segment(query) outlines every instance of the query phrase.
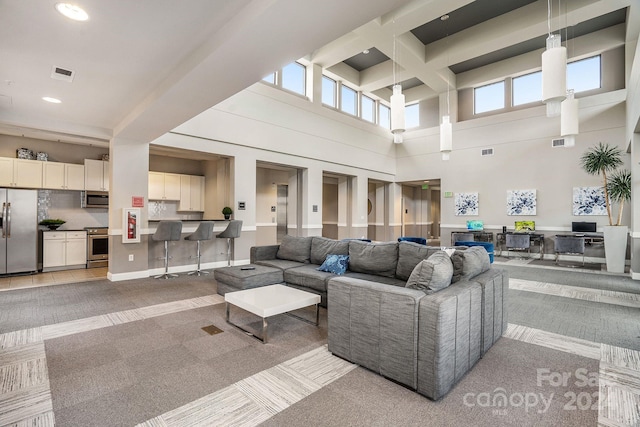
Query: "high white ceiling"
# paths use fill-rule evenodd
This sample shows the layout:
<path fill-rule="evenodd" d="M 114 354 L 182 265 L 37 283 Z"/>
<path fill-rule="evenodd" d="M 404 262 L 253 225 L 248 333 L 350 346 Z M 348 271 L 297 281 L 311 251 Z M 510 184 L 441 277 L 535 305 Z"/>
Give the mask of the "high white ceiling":
<path fill-rule="evenodd" d="M 395 82 L 411 81 L 413 87 L 406 91 L 408 101 L 436 96 L 449 87 L 458 88 L 471 81 L 459 77 L 496 60 L 504 61 L 532 51 L 547 34 L 547 0 L 357 0 L 344 1 L 334 0 L 80 0 L 76 3 L 90 14 L 89 22 L 72 22 L 55 11 L 55 0 L 0 0 L 0 132 L 72 142 L 104 144 L 113 137 L 149 142 L 295 59 L 304 58 L 323 67 L 328 73 L 352 83 L 357 88 L 388 99 L 390 85 L 394 83 L 392 57 L 397 61 Z M 607 26 L 624 27 L 622 38 L 637 37 L 638 23 L 629 24 L 626 8 L 638 0 L 553 0 L 552 29 L 564 29 L 564 35 L 600 34 Z M 73 83 L 50 78 L 53 66 L 74 71 Z M 361 53 L 367 48 L 378 58 L 368 65 Z M 62 99 L 62 104 L 51 104 L 40 100 L 44 95 Z M 450 15 L 449 21 L 439 20 L 445 13 Z"/>

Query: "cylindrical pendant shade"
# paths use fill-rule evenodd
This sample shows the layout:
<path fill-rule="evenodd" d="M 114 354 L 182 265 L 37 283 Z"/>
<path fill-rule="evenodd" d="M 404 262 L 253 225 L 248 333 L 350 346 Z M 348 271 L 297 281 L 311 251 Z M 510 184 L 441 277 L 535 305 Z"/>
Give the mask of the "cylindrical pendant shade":
<path fill-rule="evenodd" d="M 547 48 L 542 55 L 542 100 L 547 106 L 547 116 L 552 117 L 560 114 L 560 103 L 566 98 L 566 65 L 567 59 L 566 48 L 561 45 L 561 37 L 558 35 L 552 35 L 547 38 Z"/>
<path fill-rule="evenodd" d="M 452 149 L 452 125 L 450 122 L 450 116 L 446 115 L 442 117 L 442 122 L 440 126 L 440 151 L 442 155 L 443 160 L 449 160 L 449 154 Z"/>
<path fill-rule="evenodd" d="M 405 97 L 402 93 L 402 86 L 397 84 L 393 86 L 393 93 L 390 99 L 391 107 L 391 130 L 394 135 L 394 143 L 403 143 L 402 134 L 405 130 Z"/>
<path fill-rule="evenodd" d="M 569 90 L 567 96 L 567 97 L 561 104 L 561 135 L 565 140 L 565 147 L 570 147 L 575 145 L 575 137 L 579 132 L 579 101 L 574 98 L 573 90 Z"/>

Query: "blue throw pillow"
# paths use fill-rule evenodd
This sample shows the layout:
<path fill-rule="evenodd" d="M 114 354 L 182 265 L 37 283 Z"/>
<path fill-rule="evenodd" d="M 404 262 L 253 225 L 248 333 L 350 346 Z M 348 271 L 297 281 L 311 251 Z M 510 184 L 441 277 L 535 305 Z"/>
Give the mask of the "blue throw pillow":
<path fill-rule="evenodd" d="M 342 255 L 328 254 L 324 262 L 317 270 L 321 271 L 330 272 L 339 275 L 341 275 L 345 273 L 348 267 L 349 257 L 348 255 Z"/>

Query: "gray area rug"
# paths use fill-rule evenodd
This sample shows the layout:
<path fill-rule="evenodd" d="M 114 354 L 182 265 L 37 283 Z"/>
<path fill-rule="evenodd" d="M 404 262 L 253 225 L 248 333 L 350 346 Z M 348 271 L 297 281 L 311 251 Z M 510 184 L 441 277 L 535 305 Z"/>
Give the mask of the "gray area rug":
<path fill-rule="evenodd" d="M 598 361 L 576 356 L 537 346 L 502 338 L 497 342 L 471 371 L 441 400 L 434 402 L 362 368 L 355 370 L 270 419 L 262 426 L 298 426 L 302 425 L 325 426 L 554 426 L 597 426 L 597 405 L 598 387 L 575 377 L 576 372 L 587 377 L 598 375 Z M 566 382 L 555 383 L 547 379 L 563 372 L 572 375 Z M 583 400 L 579 405 L 573 401 L 573 395 Z"/>
<path fill-rule="evenodd" d="M 187 311 L 46 341 L 46 352 L 56 424 L 63 426 L 132 426 L 190 402 L 326 343 L 326 310 L 321 310 L 321 324 L 318 328 L 285 315 L 274 317 L 271 325 L 270 343 L 265 345 L 224 322 L 224 304 L 210 307 Z M 274 426 L 313 425 L 331 426 L 478 425 L 508 426 L 558 425 L 571 426 L 596 425 L 597 411 L 590 407 L 571 410 L 571 393 L 597 396 L 598 386 L 579 386 L 573 377 L 578 368 L 587 373 L 598 372 L 598 361 L 503 338 L 486 355 L 466 377 L 442 400 L 434 402 L 362 368 L 357 369 L 278 414 L 265 423 Z M 557 372 L 569 372 L 573 376 L 566 384 L 552 384 L 546 378 Z M 250 327 L 258 327 L 255 317 L 232 311 L 234 319 Z M 200 328 L 213 323 L 225 332 L 210 336 Z M 538 378 L 538 369 L 543 369 L 547 376 Z M 506 406 L 500 406 L 506 397 Z"/>

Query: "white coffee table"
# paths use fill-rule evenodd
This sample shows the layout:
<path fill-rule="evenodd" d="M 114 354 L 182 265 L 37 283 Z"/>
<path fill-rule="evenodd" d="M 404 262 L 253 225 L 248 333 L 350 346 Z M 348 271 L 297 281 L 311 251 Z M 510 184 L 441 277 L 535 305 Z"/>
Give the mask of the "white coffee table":
<path fill-rule="evenodd" d="M 322 299 L 319 295 L 283 285 L 278 284 L 232 292 L 225 293 L 226 311 L 226 321 L 230 324 L 266 343 L 268 338 L 268 325 L 267 318 L 276 315 L 285 313 L 304 321 L 313 324 L 318 325 L 319 317 L 319 310 L 318 305 Z M 229 320 L 229 315 L 230 305 L 233 305 L 263 318 L 262 331 L 262 337 L 260 337 Z M 315 322 L 303 318 L 287 312 L 294 310 L 310 306 L 315 305 Z"/>

